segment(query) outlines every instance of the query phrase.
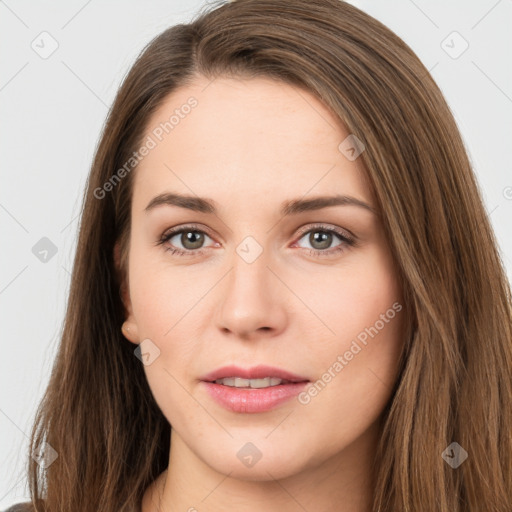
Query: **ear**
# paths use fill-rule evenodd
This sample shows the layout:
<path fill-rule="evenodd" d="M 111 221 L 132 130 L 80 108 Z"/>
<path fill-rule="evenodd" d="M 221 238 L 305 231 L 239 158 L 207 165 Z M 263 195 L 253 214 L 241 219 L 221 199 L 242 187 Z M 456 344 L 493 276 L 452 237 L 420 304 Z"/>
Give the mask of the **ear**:
<path fill-rule="evenodd" d="M 121 327 L 123 335 L 131 342 L 138 345 L 140 343 L 137 323 L 133 314 L 132 306 L 129 291 L 129 286 L 127 276 L 127 272 L 122 272 L 120 246 L 119 241 L 115 243 L 113 252 L 114 262 L 117 273 L 120 277 L 120 288 L 119 292 L 125 311 L 125 320 Z"/>

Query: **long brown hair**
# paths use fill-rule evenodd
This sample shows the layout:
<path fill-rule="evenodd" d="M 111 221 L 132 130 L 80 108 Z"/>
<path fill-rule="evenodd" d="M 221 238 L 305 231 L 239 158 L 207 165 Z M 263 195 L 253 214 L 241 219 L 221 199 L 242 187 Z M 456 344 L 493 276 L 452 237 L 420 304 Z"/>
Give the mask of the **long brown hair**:
<path fill-rule="evenodd" d="M 389 29 L 365 13 L 339 0 L 239 0 L 203 9 L 191 23 L 170 27 L 145 48 L 124 80 L 107 119 L 86 186 L 68 304 L 60 345 L 48 386 L 39 407 L 32 432 L 30 454 L 52 449 L 59 455 L 51 464 L 39 464 L 30 456 L 28 472 L 32 501 L 37 511 L 126 512 L 137 508 L 148 485 L 168 466 L 170 426 L 154 400 L 133 345 L 120 332 L 125 316 L 119 288 L 124 281 L 129 240 L 131 193 L 134 169 L 115 182 L 111 179 L 140 145 L 149 117 L 171 92 L 190 83 L 197 76 L 269 77 L 303 88 L 318 97 L 367 148 L 361 155 L 382 214 L 383 224 L 397 265 L 408 311 L 410 334 L 405 341 L 399 376 L 384 416 L 382 436 L 376 458 L 377 478 L 373 511 L 510 512 L 512 496 L 512 322 L 511 291 L 469 159 L 450 110 L 430 74 L 410 48 Z M 469 453 L 467 460 L 454 469 L 441 454 L 454 441 Z M 116 240 L 121 244 L 122 265 L 119 273 L 112 254 Z"/>

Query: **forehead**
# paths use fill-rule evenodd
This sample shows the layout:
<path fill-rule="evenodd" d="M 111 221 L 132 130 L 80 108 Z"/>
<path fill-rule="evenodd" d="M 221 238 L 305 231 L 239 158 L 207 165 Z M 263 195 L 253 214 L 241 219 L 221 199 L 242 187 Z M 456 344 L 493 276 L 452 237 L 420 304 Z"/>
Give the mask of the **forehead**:
<path fill-rule="evenodd" d="M 361 158 L 351 162 L 338 147 L 350 134 L 339 120 L 311 93 L 269 78 L 244 79 L 218 78 L 212 81 L 200 76 L 193 84 L 178 89 L 169 95 L 148 121 L 144 140 L 152 140 L 154 146 L 140 162 L 135 173 L 134 202 L 147 201 L 156 194 L 168 190 L 203 196 L 218 197 L 220 202 L 236 193 L 250 200 L 253 195 L 264 194 L 269 201 L 276 194 L 281 199 L 286 191 L 292 198 L 306 194 L 343 193 L 349 192 L 371 202 L 371 195 Z"/>

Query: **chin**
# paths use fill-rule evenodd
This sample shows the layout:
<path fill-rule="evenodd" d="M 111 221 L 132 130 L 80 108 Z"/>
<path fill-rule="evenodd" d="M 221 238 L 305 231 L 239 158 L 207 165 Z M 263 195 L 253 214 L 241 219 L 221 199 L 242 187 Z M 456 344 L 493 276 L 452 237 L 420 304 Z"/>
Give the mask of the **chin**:
<path fill-rule="evenodd" d="M 244 442 L 233 440 L 229 444 L 225 444 L 218 452 L 205 454 L 203 461 L 213 469 L 218 472 L 240 480 L 253 481 L 267 481 L 275 479 L 283 479 L 299 473 L 315 463 L 304 452 L 304 442 L 302 448 L 291 445 L 285 446 L 262 439 L 253 442 L 248 441 Z"/>

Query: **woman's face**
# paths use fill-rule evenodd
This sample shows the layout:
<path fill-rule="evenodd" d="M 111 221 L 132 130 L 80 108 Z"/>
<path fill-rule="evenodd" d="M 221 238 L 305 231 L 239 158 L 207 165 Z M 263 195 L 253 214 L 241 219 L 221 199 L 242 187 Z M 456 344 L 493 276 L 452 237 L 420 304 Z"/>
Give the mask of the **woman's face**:
<path fill-rule="evenodd" d="M 253 480 L 286 477 L 352 453 L 355 446 L 369 446 L 376 438 L 378 419 L 390 397 L 402 344 L 403 304 L 391 255 L 359 154 L 362 150 L 317 98 L 304 91 L 269 79 L 236 80 L 220 77 L 212 82 L 199 77 L 194 84 L 173 92 L 150 119 L 134 175 L 126 305 L 129 340 L 140 344 L 145 372 L 154 397 L 172 427 L 172 444 L 178 458 L 186 458 L 230 476 Z M 237 366 L 220 375 L 227 377 L 260 377 L 255 380 L 228 380 L 214 385 L 212 372 L 227 366 Z M 282 385 L 263 377 L 285 378 L 283 371 L 303 382 Z M 259 374 L 250 371 L 261 365 L 274 367 Z M 334 199 L 344 196 L 352 198 L 335 204 Z"/>

